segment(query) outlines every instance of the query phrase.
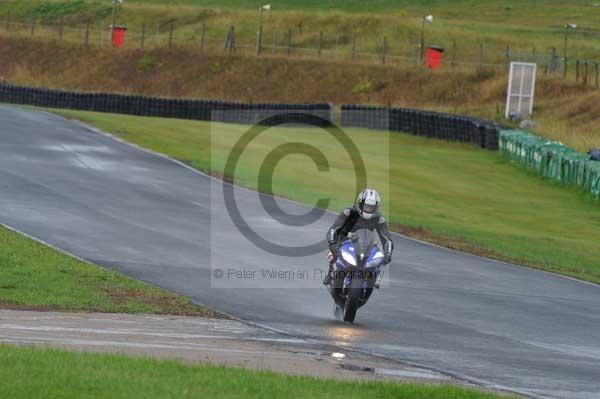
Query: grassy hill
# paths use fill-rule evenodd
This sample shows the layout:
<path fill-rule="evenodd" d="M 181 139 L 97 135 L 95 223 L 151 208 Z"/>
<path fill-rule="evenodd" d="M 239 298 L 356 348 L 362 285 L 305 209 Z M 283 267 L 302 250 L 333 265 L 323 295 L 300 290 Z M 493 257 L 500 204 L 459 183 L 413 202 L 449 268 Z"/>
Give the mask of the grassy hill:
<path fill-rule="evenodd" d="M 350 66 L 341 61 L 296 60 L 279 57 L 253 57 L 209 55 L 189 49 L 116 50 L 96 47 L 85 48 L 49 41 L 41 45 L 38 39 L 8 39 L 0 37 L 0 77 L 19 84 L 89 91 L 111 91 L 163 96 L 223 99 L 258 102 L 263 101 L 294 102 L 372 103 L 433 109 L 478 116 L 490 119 L 501 118 L 505 99 L 506 77 L 492 74 L 485 70 L 456 70 L 448 69 L 435 72 L 417 68 L 359 64 Z M 597 122 L 600 112 L 600 91 L 551 77 L 541 77 L 537 86 L 536 112 L 535 119 L 539 121 L 538 133 L 563 142 L 584 151 L 594 145 L 600 147 L 600 126 Z"/>
<path fill-rule="evenodd" d="M 544 0 L 532 1 L 477 1 L 459 0 L 419 1 L 415 0 L 323 1 L 284 0 L 271 2 L 272 10 L 264 13 L 264 45 L 285 46 L 290 29 L 294 47 L 317 49 L 322 31 L 324 50 L 337 51 L 337 56 L 350 53 L 355 33 L 357 52 L 379 54 L 385 35 L 389 54 L 399 57 L 416 57 L 419 51 L 421 20 L 424 15 L 434 14 L 434 22 L 426 27 L 426 44 L 437 44 L 446 48 L 448 57 L 463 62 L 503 63 L 507 46 L 513 54 L 548 55 L 554 51 L 562 57 L 565 23 L 575 23 L 581 28 L 570 32 L 568 56 L 572 59 L 596 58 L 600 31 L 593 30 L 600 16 L 600 8 L 592 2 Z M 146 25 L 147 45 L 166 42 L 170 24 L 174 25 L 174 35 L 177 43 L 196 45 L 203 24 L 206 31 L 206 42 L 221 48 L 228 28 L 235 26 L 238 44 L 253 49 L 259 22 L 258 2 L 237 0 L 134 0 L 125 3 L 118 15 L 118 22 L 127 25 L 130 36 L 140 35 L 142 23 Z M 68 25 L 82 28 L 89 19 L 94 30 L 101 24 L 106 28 L 110 23 L 111 8 L 109 1 L 89 0 L 61 1 L 28 0 L 3 2 L 0 6 L 0 18 L 5 20 L 9 10 L 13 21 L 55 24 L 62 20 Z M 72 32 L 76 39 L 81 40 L 81 32 Z M 331 53 L 326 56 L 332 58 L 335 54 Z M 163 35 L 153 38 L 149 35 Z"/>
<path fill-rule="evenodd" d="M 600 5 L 593 2 L 546 0 L 529 1 L 413 0 L 348 0 L 317 1 L 285 0 L 271 2 L 272 10 L 264 13 L 263 55 L 258 58 L 254 55 L 259 18 L 258 2 L 237 0 L 130 0 L 119 10 L 117 22 L 128 26 L 126 46 L 115 53 L 109 47 L 110 2 L 97 0 L 29 0 L 0 2 L 0 51 L 4 61 L 0 68 L 0 77 L 20 83 L 85 90 L 109 90 L 157 95 L 232 99 L 236 100 L 306 102 L 312 101 L 355 102 L 428 108 L 501 119 L 506 86 L 505 53 L 508 46 L 512 58 L 521 60 L 536 59 L 541 65 L 534 118 L 540 122 L 537 133 L 586 151 L 592 146 L 600 146 L 600 127 L 596 121 L 600 114 L 600 91 L 594 87 L 594 64 L 589 65 L 590 78 L 587 86 L 575 82 L 575 59 L 598 59 Z M 446 61 L 443 70 L 433 73 L 417 66 L 422 16 L 432 13 L 435 21 L 425 27 L 425 43 L 445 46 Z M 561 70 L 566 22 L 577 24 L 579 29 L 568 31 L 568 79 L 563 81 Z M 224 38 L 231 26 L 235 26 L 237 49 L 236 56 L 226 57 L 223 53 Z M 555 53 L 556 73 L 545 75 L 545 63 Z M 386 66 L 380 65 L 384 36 L 387 44 Z M 88 37 L 89 49 L 81 49 L 88 21 L 90 31 Z M 173 29 L 173 50 L 166 51 L 171 25 Z M 140 51 L 142 25 L 145 29 L 144 53 Z M 287 41 L 291 31 L 292 47 L 288 58 Z M 204 28 L 204 52 L 200 52 L 200 39 Z M 323 32 L 321 60 L 317 53 Z M 351 58 L 356 34 L 356 57 Z M 65 24 L 61 43 L 59 39 L 61 24 Z"/>

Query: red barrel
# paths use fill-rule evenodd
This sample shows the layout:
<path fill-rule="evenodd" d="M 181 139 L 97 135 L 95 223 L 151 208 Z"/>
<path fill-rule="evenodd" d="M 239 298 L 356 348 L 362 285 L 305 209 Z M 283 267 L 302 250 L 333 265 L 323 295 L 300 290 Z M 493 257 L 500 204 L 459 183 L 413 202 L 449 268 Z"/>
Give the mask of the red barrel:
<path fill-rule="evenodd" d="M 444 50 L 442 47 L 436 46 L 429 46 L 426 53 L 426 66 L 431 69 L 437 69 L 441 67 L 443 58 Z"/>
<path fill-rule="evenodd" d="M 114 26 L 112 29 L 112 43 L 114 47 L 119 48 L 123 46 L 125 41 L 125 37 L 126 27 L 122 26 Z"/>

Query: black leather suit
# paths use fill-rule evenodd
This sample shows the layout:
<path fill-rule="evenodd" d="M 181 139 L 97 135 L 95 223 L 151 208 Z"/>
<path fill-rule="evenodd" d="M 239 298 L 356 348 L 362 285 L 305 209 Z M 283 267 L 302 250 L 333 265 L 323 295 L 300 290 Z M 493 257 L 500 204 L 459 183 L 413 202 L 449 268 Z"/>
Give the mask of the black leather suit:
<path fill-rule="evenodd" d="M 391 256 L 393 249 L 393 243 L 390 236 L 388 224 L 378 211 L 369 219 L 365 219 L 360 216 L 356 207 L 345 208 L 339 215 L 334 223 L 327 232 L 327 240 L 331 250 L 338 246 L 347 239 L 348 233 L 361 229 L 368 229 L 372 231 L 376 230 L 379 235 L 387 261 L 391 260 Z"/>

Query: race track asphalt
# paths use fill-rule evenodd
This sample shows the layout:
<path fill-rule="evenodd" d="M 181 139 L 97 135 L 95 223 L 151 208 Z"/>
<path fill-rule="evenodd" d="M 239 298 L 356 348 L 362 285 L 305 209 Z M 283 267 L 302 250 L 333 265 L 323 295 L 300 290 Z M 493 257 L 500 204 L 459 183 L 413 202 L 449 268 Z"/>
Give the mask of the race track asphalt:
<path fill-rule="evenodd" d="M 323 253 L 302 257 L 283 257 L 266 253 L 248 241 L 233 224 L 224 204 L 221 183 L 164 157 L 144 151 L 57 116 L 0 105 L 0 222 L 84 259 L 191 297 L 191 299 L 250 322 L 296 336 L 377 354 L 399 361 L 421 365 L 491 387 L 506 389 L 534 396 L 554 398 L 600 398 L 600 287 L 543 272 L 492 261 L 395 236 L 396 252 L 384 285 L 360 311 L 353 326 L 333 320 L 331 302 L 315 270 L 323 265 Z M 326 213 L 317 222 L 292 230 L 267 216 L 255 192 L 235 188 L 236 199 L 246 221 L 269 240 L 281 240 L 288 245 L 305 245 L 322 238 L 334 215 Z M 274 269 L 306 271 L 305 278 L 239 278 L 232 271 Z M 276 203 L 291 213 L 302 214 L 309 208 L 279 199 Z M 216 267 L 222 269 L 226 277 L 214 279 Z"/>

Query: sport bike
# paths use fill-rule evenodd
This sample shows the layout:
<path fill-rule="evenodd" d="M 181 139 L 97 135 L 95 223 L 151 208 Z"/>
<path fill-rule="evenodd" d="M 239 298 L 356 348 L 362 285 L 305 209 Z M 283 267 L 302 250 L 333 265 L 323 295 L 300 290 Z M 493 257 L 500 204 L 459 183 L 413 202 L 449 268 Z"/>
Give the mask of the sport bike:
<path fill-rule="evenodd" d="M 343 241 L 338 249 L 331 282 L 327 287 L 335 303 L 334 316 L 346 322 L 353 322 L 356 316 L 357 310 L 367 302 L 372 293 L 374 288 L 379 288 L 377 280 L 381 273 L 384 262 L 384 256 L 378 245 L 379 239 L 373 231 L 366 229 L 361 229 L 350 234 L 347 240 Z"/>

